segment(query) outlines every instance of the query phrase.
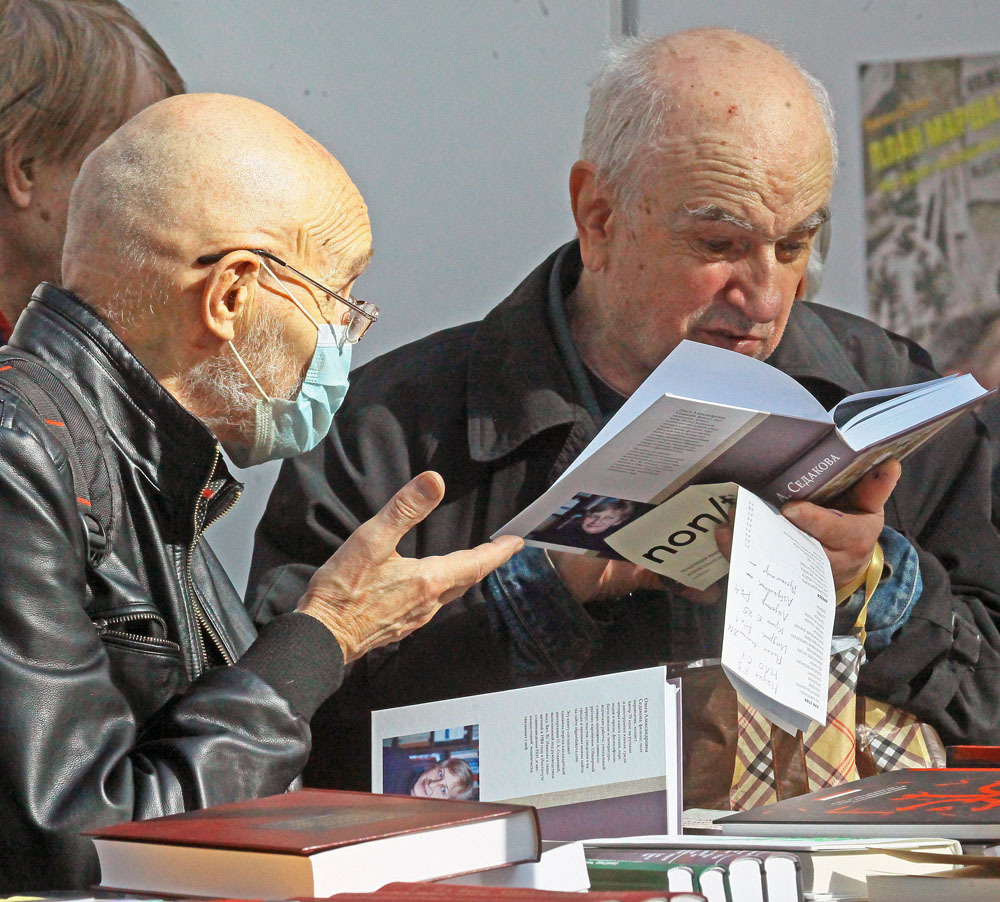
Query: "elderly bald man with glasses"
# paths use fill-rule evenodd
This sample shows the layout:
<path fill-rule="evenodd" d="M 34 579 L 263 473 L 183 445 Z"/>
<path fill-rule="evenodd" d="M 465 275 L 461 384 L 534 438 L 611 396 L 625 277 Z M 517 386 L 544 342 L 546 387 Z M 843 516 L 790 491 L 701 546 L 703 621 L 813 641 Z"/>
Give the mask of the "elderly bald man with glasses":
<path fill-rule="evenodd" d="M 366 204 L 346 173 L 326 149 L 268 107 L 237 97 L 194 94 L 161 100 L 114 133 L 85 160 L 71 196 L 60 288 L 44 282 L 35 292 L 0 359 L 0 709 L 5 735 L 0 760 L 0 888 L 8 891 L 84 887 L 98 882 L 97 857 L 82 830 L 283 791 L 297 779 L 311 749 L 310 717 L 341 682 L 346 663 L 411 633 L 522 546 L 514 537 L 426 560 L 401 557 L 395 545 L 442 500 L 444 481 L 433 471 L 417 475 L 320 568 L 289 610 L 256 635 L 241 601 L 203 538 L 204 529 L 234 506 L 242 488 L 228 473 L 219 448 L 248 465 L 305 451 L 325 434 L 346 390 L 351 348 L 377 318 L 378 308 L 350 296 L 372 252 Z M 104 464 L 110 486 L 108 528 L 96 548 L 89 529 L 98 495 L 84 497 L 75 473 Z M 75 410 L 77 419 L 45 413 L 38 388 Z M 99 453 L 87 459 L 80 444 L 81 421 L 91 424 Z"/>

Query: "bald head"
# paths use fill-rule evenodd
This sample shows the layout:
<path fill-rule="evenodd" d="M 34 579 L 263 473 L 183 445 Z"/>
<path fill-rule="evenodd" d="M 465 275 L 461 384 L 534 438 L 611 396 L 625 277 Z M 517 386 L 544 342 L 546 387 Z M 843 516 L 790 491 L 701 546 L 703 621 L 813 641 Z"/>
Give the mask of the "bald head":
<path fill-rule="evenodd" d="M 591 84 L 591 101 L 585 125 L 581 152 L 624 197 L 633 193 L 650 161 L 665 151 L 697 153 L 700 142 L 770 139 L 787 144 L 806 141 L 811 149 L 822 148 L 835 171 L 837 156 L 832 110 L 826 90 L 814 77 L 775 47 L 749 35 L 727 29 L 701 28 L 652 39 L 634 39 L 612 48 Z"/>
<path fill-rule="evenodd" d="M 367 211 L 357 190 L 341 166 L 324 147 L 274 110 L 251 100 L 220 94 L 192 94 L 169 98 L 151 106 L 119 129 L 87 158 L 72 192 L 63 261 L 63 283 L 100 308 L 133 290 L 140 293 L 152 275 L 168 282 L 183 280 L 186 269 L 202 254 L 242 247 L 260 247 L 300 261 L 327 278 L 352 262 L 341 259 L 343 249 L 368 228 Z"/>

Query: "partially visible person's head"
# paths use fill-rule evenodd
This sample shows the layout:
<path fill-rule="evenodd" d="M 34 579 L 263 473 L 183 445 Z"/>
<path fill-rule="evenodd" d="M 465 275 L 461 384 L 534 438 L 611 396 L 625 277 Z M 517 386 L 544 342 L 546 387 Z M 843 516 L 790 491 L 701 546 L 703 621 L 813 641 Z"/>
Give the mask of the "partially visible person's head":
<path fill-rule="evenodd" d="M 593 82 L 580 159 L 572 168 L 570 188 L 585 270 L 569 312 L 574 335 L 588 364 L 617 390 L 630 393 L 681 340 L 687 338 L 764 358 L 778 345 L 794 299 L 802 293 L 812 239 L 827 216 L 837 157 L 829 98 L 820 84 L 776 48 L 753 37 L 725 29 L 703 28 L 654 39 L 634 39 L 612 49 Z"/>
<path fill-rule="evenodd" d="M 626 500 L 616 499 L 608 499 L 588 509 L 581 519 L 581 527 L 584 532 L 594 535 L 600 534 L 627 521 L 633 515 L 635 508 L 634 503 Z"/>
<path fill-rule="evenodd" d="M 276 111 L 248 99 L 218 94 L 186 94 L 159 101 L 125 124 L 87 158 L 72 192 L 62 270 L 65 287 L 93 305 L 155 377 L 218 435 L 228 450 L 254 441 L 256 408 L 262 392 L 274 399 L 295 398 L 317 345 L 317 324 L 344 322 L 349 309 L 275 261 L 254 252 L 261 248 L 348 298 L 372 251 L 366 204 L 345 171 L 324 147 Z"/>
<path fill-rule="evenodd" d="M 410 792 L 411 795 L 432 798 L 455 799 L 468 799 L 472 797 L 476 789 L 474 774 L 466 761 L 462 759 L 448 758 L 443 762 L 426 769 L 418 778 Z"/>
<path fill-rule="evenodd" d="M 20 312 L 37 281 L 58 279 L 69 192 L 83 159 L 95 146 L 138 111 L 161 98 L 183 92 L 185 84 L 160 47 L 117 0 L 0 0 L 0 234 L 9 262 L 0 272 L 0 279 L 17 277 L 16 290 L 1 293 L 8 319 Z"/>

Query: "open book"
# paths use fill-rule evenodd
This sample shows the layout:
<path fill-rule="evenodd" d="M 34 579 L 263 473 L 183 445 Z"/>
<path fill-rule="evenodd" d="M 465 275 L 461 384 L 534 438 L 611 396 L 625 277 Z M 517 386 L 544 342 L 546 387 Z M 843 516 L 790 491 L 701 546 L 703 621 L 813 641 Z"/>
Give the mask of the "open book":
<path fill-rule="evenodd" d="M 655 667 L 376 711 L 372 712 L 372 790 L 377 793 L 432 795 L 443 799 L 475 796 L 483 801 L 536 807 L 544 839 L 572 841 L 595 835 L 623 836 L 641 833 L 679 832 L 681 804 L 680 687 L 667 678 L 666 667 Z"/>
<path fill-rule="evenodd" d="M 776 507 L 793 498 L 823 503 L 851 486 L 869 469 L 887 458 L 902 458 L 989 394 L 971 375 L 950 376 L 918 384 L 850 395 L 828 412 L 793 378 L 762 361 L 711 346 L 683 340 L 623 405 L 552 487 L 496 533 L 522 535 L 530 545 L 618 558 L 606 539 L 691 484 L 738 483 Z M 729 498 L 716 492 L 700 499 L 704 510 L 681 522 L 673 535 L 661 530 L 663 544 L 689 545 L 699 533 L 711 533 L 724 518 Z"/>

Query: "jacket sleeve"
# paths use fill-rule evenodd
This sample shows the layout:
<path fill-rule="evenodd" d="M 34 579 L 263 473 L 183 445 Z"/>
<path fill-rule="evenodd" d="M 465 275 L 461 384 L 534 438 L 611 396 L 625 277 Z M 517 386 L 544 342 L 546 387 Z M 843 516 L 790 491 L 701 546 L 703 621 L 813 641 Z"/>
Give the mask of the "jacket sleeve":
<path fill-rule="evenodd" d="M 0 748 L 0 807 L 5 821 L 0 850 L 0 886 L 5 890 L 84 887 L 99 880 L 93 844 L 79 832 L 109 824 L 285 790 L 301 770 L 308 752 L 309 730 L 306 719 L 256 671 L 267 672 L 258 649 L 252 665 L 212 669 L 141 724 L 112 675 L 108 654 L 87 612 L 86 543 L 65 455 L 51 438 L 25 426 L 14 404 L 0 402 L 0 516 L 4 537 L 0 545 L 0 719 L 5 733 Z M 136 666 L 151 659 L 147 651 Z"/>
<path fill-rule="evenodd" d="M 899 706 L 934 725 L 947 744 L 1000 743 L 1000 536 L 991 523 L 990 453 L 982 425 L 971 415 L 963 417 L 903 463 L 903 475 L 887 506 L 887 519 L 908 538 L 919 554 L 922 589 L 908 619 L 889 644 L 861 670 L 858 690 Z"/>

